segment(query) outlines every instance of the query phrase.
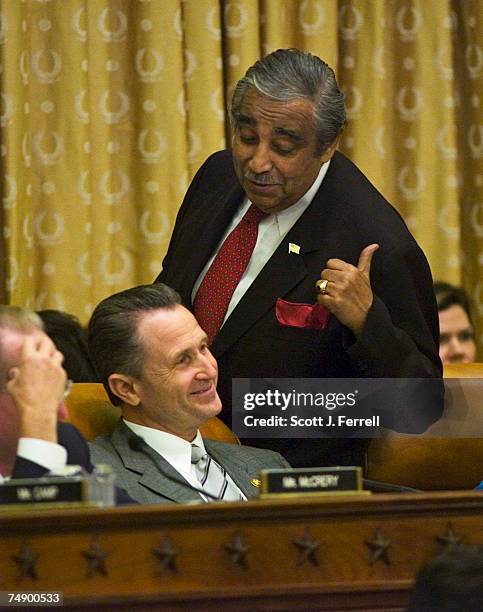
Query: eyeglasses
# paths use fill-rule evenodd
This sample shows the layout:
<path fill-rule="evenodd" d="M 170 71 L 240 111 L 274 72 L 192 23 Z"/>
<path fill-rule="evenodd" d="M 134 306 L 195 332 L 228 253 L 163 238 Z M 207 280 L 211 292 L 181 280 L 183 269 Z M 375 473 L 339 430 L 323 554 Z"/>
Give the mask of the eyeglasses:
<path fill-rule="evenodd" d="M 72 389 L 73 383 L 74 382 L 70 379 L 67 379 L 66 382 L 63 396 L 65 400 L 68 397 Z"/>
<path fill-rule="evenodd" d="M 63 394 L 63 398 L 66 399 L 70 394 L 74 383 L 71 379 L 67 379 L 65 385 L 65 386 Z M 2 386 L 0 389 L 0 393 L 9 394 L 5 387 Z"/>

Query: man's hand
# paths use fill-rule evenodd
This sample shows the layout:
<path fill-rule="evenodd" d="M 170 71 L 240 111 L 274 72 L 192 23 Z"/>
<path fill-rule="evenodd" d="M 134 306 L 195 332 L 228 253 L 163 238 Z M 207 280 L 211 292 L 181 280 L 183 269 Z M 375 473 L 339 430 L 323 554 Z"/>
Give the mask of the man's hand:
<path fill-rule="evenodd" d="M 326 268 L 321 272 L 321 279 L 328 281 L 324 293 L 319 293 L 316 300 L 337 317 L 339 321 L 350 329 L 358 339 L 361 336 L 368 312 L 372 304 L 373 298 L 370 282 L 370 271 L 372 258 L 375 252 L 379 248 L 379 244 L 371 244 L 363 249 L 359 257 L 357 267 L 338 259 L 328 259 Z"/>
<path fill-rule="evenodd" d="M 45 335 L 27 335 L 20 352 L 19 366 L 12 367 L 8 373 L 7 391 L 12 397 L 19 412 L 20 422 L 20 437 L 34 438 L 57 442 L 57 431 L 56 427 L 58 407 L 63 398 L 66 381 L 66 373 L 62 366 L 63 356 L 56 348 L 52 341 Z"/>

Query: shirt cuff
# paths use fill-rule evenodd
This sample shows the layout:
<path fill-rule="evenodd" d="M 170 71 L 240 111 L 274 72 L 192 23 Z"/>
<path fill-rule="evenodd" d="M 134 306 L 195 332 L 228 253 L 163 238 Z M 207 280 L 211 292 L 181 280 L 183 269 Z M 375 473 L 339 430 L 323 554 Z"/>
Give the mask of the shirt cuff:
<path fill-rule="evenodd" d="M 67 452 L 64 447 L 56 443 L 44 440 L 24 437 L 19 439 L 17 450 L 17 456 L 37 464 L 48 470 L 63 468 L 67 462 Z"/>

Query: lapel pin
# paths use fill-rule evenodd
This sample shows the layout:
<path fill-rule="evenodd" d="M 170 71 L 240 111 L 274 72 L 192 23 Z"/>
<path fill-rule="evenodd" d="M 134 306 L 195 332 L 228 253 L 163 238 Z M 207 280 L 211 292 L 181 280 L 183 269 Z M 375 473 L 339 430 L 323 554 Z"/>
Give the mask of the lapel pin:
<path fill-rule="evenodd" d="M 289 243 L 288 247 L 288 251 L 289 253 L 300 254 L 300 246 L 294 243 Z"/>
<path fill-rule="evenodd" d="M 251 485 L 258 488 L 261 487 L 261 480 L 254 478 L 250 480 L 250 483 Z"/>

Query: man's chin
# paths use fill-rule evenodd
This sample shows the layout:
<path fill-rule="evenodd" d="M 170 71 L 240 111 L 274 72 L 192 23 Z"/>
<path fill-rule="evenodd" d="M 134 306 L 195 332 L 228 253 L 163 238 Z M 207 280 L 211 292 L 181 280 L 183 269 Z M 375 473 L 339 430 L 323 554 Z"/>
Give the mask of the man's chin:
<path fill-rule="evenodd" d="M 221 402 L 215 387 L 211 392 L 193 396 L 193 400 L 192 400 L 207 417 L 210 418 L 217 415 L 221 412 L 222 406 Z"/>
<path fill-rule="evenodd" d="M 246 195 L 251 202 L 262 209 L 276 207 L 280 198 L 280 187 L 275 185 L 255 186 L 252 183 L 245 181 L 243 185 Z"/>
<path fill-rule="evenodd" d="M 266 214 L 274 214 L 280 212 L 291 205 L 290 204 L 286 204 L 283 198 L 281 197 L 279 192 L 273 193 L 267 192 L 263 194 L 248 188 L 244 187 L 245 193 L 250 202 Z"/>
<path fill-rule="evenodd" d="M 213 415 L 211 416 L 217 416 L 221 411 L 222 410 L 222 406 L 220 398 L 219 398 L 218 394 L 216 394 L 216 398 L 210 405 L 211 410 L 212 408 Z"/>

